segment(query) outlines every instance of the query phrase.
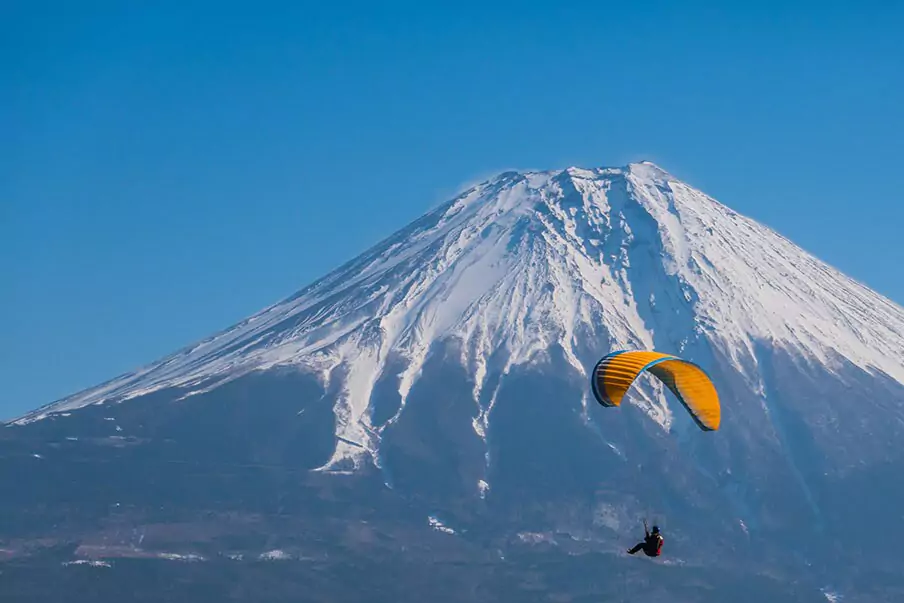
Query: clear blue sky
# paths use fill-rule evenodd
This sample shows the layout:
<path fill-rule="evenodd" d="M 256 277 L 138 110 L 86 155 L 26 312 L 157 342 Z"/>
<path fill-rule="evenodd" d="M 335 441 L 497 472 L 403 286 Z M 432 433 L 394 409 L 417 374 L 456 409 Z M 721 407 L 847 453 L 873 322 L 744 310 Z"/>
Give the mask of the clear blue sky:
<path fill-rule="evenodd" d="M 764 222 L 825 260 L 898 302 L 904 302 L 901 165 L 904 154 L 904 4 L 888 2 L 753 2 L 720 9 L 692 2 L 496 4 L 370 3 L 378 8 L 346 3 L 189 2 L 105 3 L 12 1 L 0 7 L 0 314 L 0 418 L 7 418 L 156 359 L 274 302 L 357 254 L 470 182 L 502 169 L 611 165 L 647 158 L 743 213 Z"/>

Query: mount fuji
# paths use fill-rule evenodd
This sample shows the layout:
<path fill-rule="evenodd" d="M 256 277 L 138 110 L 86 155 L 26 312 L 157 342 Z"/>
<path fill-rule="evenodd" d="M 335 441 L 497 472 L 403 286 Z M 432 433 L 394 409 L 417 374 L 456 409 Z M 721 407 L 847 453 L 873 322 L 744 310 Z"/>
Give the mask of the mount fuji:
<path fill-rule="evenodd" d="M 149 601 L 161 593 L 140 564 L 162 563 L 177 580 L 203 581 L 210 600 L 257 598 L 258 588 L 305 600 L 567 601 L 628 600 L 639 594 L 652 601 L 894 601 L 904 596 L 904 553 L 891 544 L 904 538 L 904 309 L 822 262 L 769 228 L 739 214 L 646 161 L 623 167 L 504 173 L 465 191 L 320 280 L 226 330 L 129 374 L 35 410 L 0 429 L 0 480 L 9 485 L 0 501 L 0 564 L 22 601 L 63 596 L 93 571 L 99 600 L 113 600 L 142 579 Z M 662 384 L 643 376 L 618 409 L 602 408 L 589 392 L 590 371 L 598 358 L 616 349 L 656 349 L 704 366 L 719 390 L 723 424 L 718 432 L 702 433 Z M 666 534 L 665 557 L 653 562 L 623 555 L 641 534 L 644 517 L 657 521 Z"/>

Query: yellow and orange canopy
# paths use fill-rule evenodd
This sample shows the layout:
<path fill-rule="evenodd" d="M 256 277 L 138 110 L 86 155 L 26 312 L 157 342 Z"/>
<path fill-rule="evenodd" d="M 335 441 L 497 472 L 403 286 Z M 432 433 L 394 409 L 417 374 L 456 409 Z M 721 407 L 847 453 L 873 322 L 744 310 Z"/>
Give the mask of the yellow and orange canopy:
<path fill-rule="evenodd" d="M 697 365 L 674 356 L 653 351 L 618 351 L 603 357 L 595 366 L 592 377 L 593 392 L 599 403 L 605 406 L 619 406 L 623 397 L 640 374 L 647 371 L 654 375 L 668 387 L 683 404 L 700 428 L 706 431 L 714 431 L 719 429 L 721 418 L 721 409 L 718 394 L 714 385 L 706 373 Z"/>

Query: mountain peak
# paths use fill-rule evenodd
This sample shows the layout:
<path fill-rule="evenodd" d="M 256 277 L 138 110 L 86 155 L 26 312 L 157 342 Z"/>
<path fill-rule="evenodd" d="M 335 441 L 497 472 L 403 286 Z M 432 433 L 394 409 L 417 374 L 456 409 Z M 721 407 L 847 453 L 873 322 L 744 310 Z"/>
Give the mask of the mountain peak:
<path fill-rule="evenodd" d="M 532 174 L 554 175 L 561 174 L 582 178 L 594 178 L 632 175 L 637 178 L 653 180 L 678 180 L 670 173 L 652 161 L 644 160 L 637 162 L 632 162 L 622 166 L 602 166 L 591 168 L 574 165 L 558 171 L 514 173 L 519 175 Z"/>
<path fill-rule="evenodd" d="M 660 166 L 651 161 L 644 160 L 639 162 L 629 163 L 626 167 L 627 172 L 643 177 L 658 179 L 673 179 L 674 177 L 667 171 Z"/>

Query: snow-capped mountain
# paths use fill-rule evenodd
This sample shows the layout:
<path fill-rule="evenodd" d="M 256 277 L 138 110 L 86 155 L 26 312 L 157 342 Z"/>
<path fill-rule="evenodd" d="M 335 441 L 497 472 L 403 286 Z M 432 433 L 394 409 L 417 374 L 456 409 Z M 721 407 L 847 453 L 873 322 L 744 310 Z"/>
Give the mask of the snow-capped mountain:
<path fill-rule="evenodd" d="M 812 256 L 775 232 L 740 215 L 648 162 L 621 169 L 581 169 L 505 174 L 469 190 L 311 286 L 223 332 L 138 371 L 37 410 L 16 422 L 22 424 L 90 404 L 129 399 L 169 387 L 189 388 L 188 396 L 250 372 L 287 364 L 314 371 L 327 386 L 339 367 L 346 367 L 337 412 L 337 448 L 329 466 L 377 451 L 380 431 L 396 420 L 435 343 L 454 339 L 461 349 L 461 363 L 474 378 L 475 432 L 485 435 L 491 404 L 480 403 L 494 356 L 503 374 L 558 345 L 575 372 L 585 378 L 589 360 L 611 349 L 642 348 L 682 353 L 690 341 L 703 337 L 756 387 L 762 387 L 756 367 L 755 341 L 765 342 L 831 369 L 845 362 L 904 381 L 904 310 Z M 384 425 L 371 423 L 370 394 L 394 354 L 403 359 L 399 385 L 401 408 Z M 654 414 L 666 426 L 669 412 L 663 406 Z"/>
<path fill-rule="evenodd" d="M 355 499 L 382 506 L 383 486 L 425 502 L 446 537 L 462 539 L 480 529 L 533 546 L 563 547 L 558 533 L 593 550 L 618 550 L 645 510 L 676 519 L 668 540 L 685 561 L 730 550 L 745 560 L 803 556 L 830 574 L 857 555 L 871 555 L 872 538 L 861 533 L 871 516 L 894 514 L 904 500 L 904 487 L 886 483 L 904 469 L 904 452 L 897 452 L 904 432 L 904 309 L 822 262 L 765 226 L 738 214 L 649 162 L 624 167 L 504 173 L 459 195 L 322 279 L 243 322 L 142 369 L 36 410 L 10 424 L 6 432 L 29 434 L 60 449 L 91 442 L 148 448 L 171 462 L 287 463 L 317 479 L 379 475 L 380 481 Z M 598 358 L 614 349 L 657 349 L 697 362 L 711 373 L 723 402 L 723 428 L 712 434 L 698 433 L 667 391 L 646 377 L 631 390 L 622 409 L 602 409 L 589 394 L 589 372 Z M 712 553 L 690 547 L 696 529 L 721 536 Z M 821 543 L 819 552 L 783 549 L 802 534 Z M 904 567 L 904 555 L 884 559 L 891 573 Z M 154 455 L 134 452 L 143 463 Z M 904 523 L 891 531 L 904 537 Z"/>

